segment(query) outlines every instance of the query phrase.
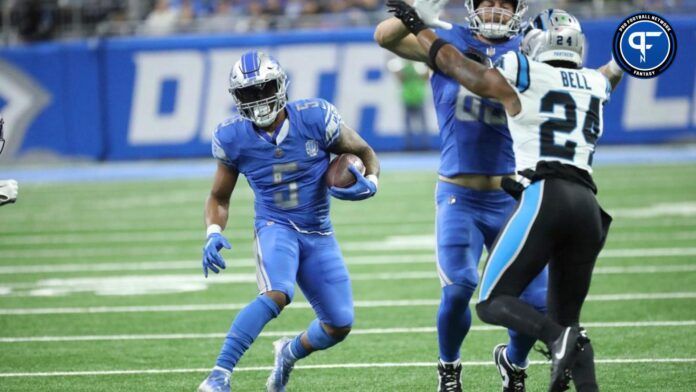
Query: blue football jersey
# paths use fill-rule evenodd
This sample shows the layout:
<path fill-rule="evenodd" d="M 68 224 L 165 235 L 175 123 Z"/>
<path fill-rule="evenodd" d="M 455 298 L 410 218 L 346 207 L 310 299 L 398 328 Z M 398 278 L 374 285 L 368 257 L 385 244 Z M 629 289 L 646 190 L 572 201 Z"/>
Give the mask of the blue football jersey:
<path fill-rule="evenodd" d="M 329 213 L 330 200 L 324 177 L 330 158 L 328 150 L 340 135 L 341 117 L 333 105 L 323 99 L 309 99 L 291 102 L 286 105 L 287 119 L 276 133 L 275 140 L 270 140 L 248 120 L 236 116 L 220 124 L 214 132 L 212 145 L 214 157 L 245 175 L 255 195 L 256 229 L 271 222 L 289 226 L 300 231 L 327 233 L 332 231 Z"/>
<path fill-rule="evenodd" d="M 481 98 L 466 89 L 453 79 L 442 73 L 436 71 L 431 79 L 435 107 L 440 131 L 441 147 L 439 174 L 450 177 L 462 174 L 502 175 L 514 172 L 515 164 L 511 139 L 507 126 L 506 114 L 501 103 L 492 100 Z M 451 30 L 437 29 L 437 34 L 454 45 L 463 53 L 487 57 L 493 62 L 509 51 L 518 51 L 522 37 L 517 36 L 503 43 L 490 45 L 477 40 L 469 28 L 461 25 L 454 25 Z"/>

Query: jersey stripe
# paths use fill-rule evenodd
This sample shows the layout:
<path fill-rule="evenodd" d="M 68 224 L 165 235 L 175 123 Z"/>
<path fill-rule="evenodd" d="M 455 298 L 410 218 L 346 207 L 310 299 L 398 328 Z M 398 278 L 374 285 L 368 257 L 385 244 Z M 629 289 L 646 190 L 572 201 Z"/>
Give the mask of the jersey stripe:
<path fill-rule="evenodd" d="M 517 52 L 518 63 L 517 76 L 517 81 L 516 86 L 520 93 L 524 93 L 528 89 L 530 84 L 530 80 L 529 63 L 527 57 L 523 53 Z"/>
<path fill-rule="evenodd" d="M 516 210 L 502 231 L 487 262 L 480 285 L 479 302 L 487 300 L 493 289 L 510 266 L 516 259 L 525 244 L 532 227 L 537 217 L 543 200 L 544 186 L 544 180 L 529 185 L 522 194 L 522 198 Z"/>

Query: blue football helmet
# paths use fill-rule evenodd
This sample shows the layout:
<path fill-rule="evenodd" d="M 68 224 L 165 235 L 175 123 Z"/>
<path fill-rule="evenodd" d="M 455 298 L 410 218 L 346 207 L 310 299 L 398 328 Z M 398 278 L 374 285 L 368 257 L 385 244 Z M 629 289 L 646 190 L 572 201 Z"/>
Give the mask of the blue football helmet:
<path fill-rule="evenodd" d="M 260 127 L 266 127 L 272 124 L 278 115 L 284 108 L 287 102 L 287 90 L 288 82 L 286 73 L 275 59 L 266 53 L 254 50 L 243 54 L 241 58 L 232 68 L 229 78 L 229 91 L 235 102 L 240 115 Z"/>

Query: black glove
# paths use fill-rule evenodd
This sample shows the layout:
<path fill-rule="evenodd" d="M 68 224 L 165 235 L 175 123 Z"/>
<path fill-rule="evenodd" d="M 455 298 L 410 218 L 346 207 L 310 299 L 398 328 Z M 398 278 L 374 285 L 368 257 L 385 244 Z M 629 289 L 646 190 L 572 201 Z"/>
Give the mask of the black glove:
<path fill-rule="evenodd" d="M 396 18 L 400 19 L 405 26 L 412 34 L 416 35 L 421 31 L 427 28 L 427 27 L 414 8 L 401 0 L 388 0 L 386 4 L 388 8 L 388 12 L 393 13 Z"/>

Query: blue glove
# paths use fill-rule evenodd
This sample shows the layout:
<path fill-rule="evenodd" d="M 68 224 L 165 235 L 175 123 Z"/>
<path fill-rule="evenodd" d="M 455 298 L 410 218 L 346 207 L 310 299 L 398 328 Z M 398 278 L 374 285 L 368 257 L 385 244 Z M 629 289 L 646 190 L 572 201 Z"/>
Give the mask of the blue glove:
<path fill-rule="evenodd" d="M 219 233 L 213 233 L 208 236 L 208 240 L 203 249 L 203 255 L 202 264 L 204 275 L 207 279 L 208 273 L 208 269 L 212 270 L 215 273 L 219 273 L 218 266 L 221 270 L 226 268 L 225 262 L 219 252 L 222 248 L 231 249 L 231 245 L 223 235 Z"/>
<path fill-rule="evenodd" d="M 355 184 L 347 188 L 339 188 L 334 186 L 329 188 L 329 193 L 338 199 L 356 201 L 365 199 L 373 196 L 377 190 L 377 185 L 363 176 L 360 172 L 354 165 L 350 165 L 349 169 L 355 176 L 357 180 Z"/>

